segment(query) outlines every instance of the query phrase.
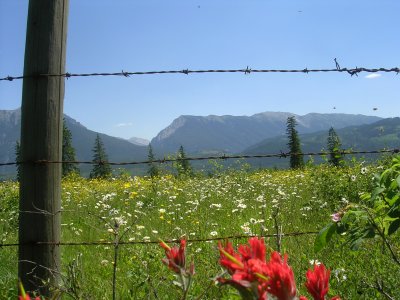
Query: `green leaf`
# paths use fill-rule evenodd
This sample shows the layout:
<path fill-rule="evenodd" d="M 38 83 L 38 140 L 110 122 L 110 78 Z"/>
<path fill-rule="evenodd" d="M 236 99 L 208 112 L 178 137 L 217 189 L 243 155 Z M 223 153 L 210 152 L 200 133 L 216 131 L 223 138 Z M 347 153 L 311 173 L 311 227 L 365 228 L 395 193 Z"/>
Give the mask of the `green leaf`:
<path fill-rule="evenodd" d="M 385 191 L 385 188 L 381 187 L 378 187 L 374 189 L 372 194 L 372 198 L 374 198 L 378 195 Z"/>
<path fill-rule="evenodd" d="M 393 221 L 390 225 L 388 229 L 388 234 L 390 235 L 396 232 L 400 226 L 400 219 L 396 219 L 398 220 Z"/>
<path fill-rule="evenodd" d="M 386 200 L 390 206 L 395 206 L 396 204 L 396 206 L 400 204 L 399 201 L 400 198 L 399 194 L 396 194 L 393 198 L 389 199 L 386 199 Z"/>
<path fill-rule="evenodd" d="M 354 251 L 360 250 L 359 249 L 362 243 L 363 239 L 364 238 L 356 238 L 358 239 L 351 240 L 350 243 L 350 249 Z"/>
<path fill-rule="evenodd" d="M 398 186 L 399 188 L 399 185 L 397 179 L 395 181 L 394 179 L 391 183 L 389 188 L 393 190 L 395 190 Z"/>
<path fill-rule="evenodd" d="M 387 215 L 392 218 L 400 218 L 400 211 L 399 207 L 394 207 L 396 208 L 391 209 L 388 213 Z"/>
<path fill-rule="evenodd" d="M 314 245 L 314 250 L 315 252 L 319 252 L 323 247 L 325 247 L 332 237 L 333 233 L 337 230 L 337 223 L 330 223 L 319 232 L 315 240 Z"/>

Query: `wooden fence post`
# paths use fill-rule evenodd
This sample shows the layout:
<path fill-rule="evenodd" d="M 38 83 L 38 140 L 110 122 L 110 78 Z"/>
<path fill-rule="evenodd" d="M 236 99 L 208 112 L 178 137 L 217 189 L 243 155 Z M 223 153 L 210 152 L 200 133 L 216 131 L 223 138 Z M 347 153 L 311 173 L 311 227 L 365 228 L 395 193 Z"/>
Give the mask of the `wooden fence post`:
<path fill-rule="evenodd" d="M 19 229 L 18 273 L 26 291 L 37 291 L 42 295 L 48 297 L 52 294 L 51 289 L 58 284 L 60 268 L 60 250 L 58 245 L 50 244 L 37 244 L 37 242 L 60 242 L 61 178 L 61 164 L 32 163 L 39 160 L 61 161 L 63 116 L 64 77 L 33 76 L 23 79 L 21 137 L 21 161 L 26 163 L 21 165 Z M 67 19 L 69 4 L 69 0 L 29 0 L 24 69 L 24 76 L 30 76 L 40 74 L 56 74 L 65 73 Z"/>

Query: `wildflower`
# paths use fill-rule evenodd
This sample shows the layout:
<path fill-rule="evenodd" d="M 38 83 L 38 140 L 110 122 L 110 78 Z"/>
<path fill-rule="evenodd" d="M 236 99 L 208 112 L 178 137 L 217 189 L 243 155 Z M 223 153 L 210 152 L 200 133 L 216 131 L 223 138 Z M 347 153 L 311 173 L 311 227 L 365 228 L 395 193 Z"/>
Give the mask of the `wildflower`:
<path fill-rule="evenodd" d="M 346 274 L 345 273 L 345 269 L 341 268 L 339 269 L 337 269 L 333 271 L 334 276 L 336 277 L 337 281 L 343 281 L 341 280 L 345 281 L 347 278 Z M 343 273 L 341 277 L 338 276 L 342 273 Z"/>
<path fill-rule="evenodd" d="M 231 274 L 231 279 L 218 278 L 218 281 L 223 284 L 229 284 L 238 290 L 241 295 L 248 295 L 249 299 L 267 299 L 267 293 L 273 295 L 279 299 L 293 299 L 296 295 L 296 288 L 293 271 L 287 264 L 287 255 L 282 262 L 279 252 L 272 252 L 270 262 L 266 261 L 265 256 L 266 250 L 263 239 L 254 238 L 250 238 L 247 245 L 240 245 L 237 254 L 234 250 L 231 243 L 227 242 L 224 247 L 219 243 L 220 257 L 220 264 L 227 269 L 228 273 Z"/>
<path fill-rule="evenodd" d="M 209 235 L 213 236 L 217 236 L 218 235 L 217 231 L 213 231 L 209 233 L 211 234 Z"/>
<path fill-rule="evenodd" d="M 180 246 L 171 248 L 166 243 L 162 241 L 161 240 L 160 245 L 165 251 L 165 253 L 167 257 L 162 260 L 164 264 L 168 266 L 174 272 L 179 274 L 181 270 L 185 268 L 185 255 L 186 241 L 187 240 L 183 239 L 180 242 Z"/>
<path fill-rule="evenodd" d="M 248 245 L 240 245 L 238 250 L 241 254 L 244 259 L 248 260 L 252 258 L 265 262 L 265 257 L 266 251 L 264 241 L 264 239 L 259 239 L 255 237 L 249 239 L 248 243 L 250 244 Z"/>
<path fill-rule="evenodd" d="M 306 272 L 307 281 L 305 285 L 309 293 L 313 296 L 314 300 L 324 300 L 325 296 L 328 292 L 329 288 L 329 284 L 330 270 L 327 270 L 323 264 L 315 265 L 313 271 L 309 270 Z"/>
<path fill-rule="evenodd" d="M 343 214 L 342 212 L 338 212 L 336 213 L 335 213 L 331 215 L 330 215 L 333 222 L 338 222 L 340 221 Z"/>
<path fill-rule="evenodd" d="M 242 263 L 240 255 L 234 251 L 232 244 L 228 241 L 227 240 L 224 246 L 220 241 L 218 248 L 219 246 L 220 255 L 220 259 L 219 261 L 222 266 L 226 268 L 231 275 L 237 270 L 242 270 L 244 265 Z"/>
<path fill-rule="evenodd" d="M 251 228 L 250 230 L 249 223 L 246 223 L 240 226 L 246 235 L 247 234 L 252 235 Z"/>
<path fill-rule="evenodd" d="M 322 265 L 320 264 L 322 263 L 317 260 L 311 259 L 309 262 L 312 266 L 316 265 L 320 266 L 318 265 Z"/>
<path fill-rule="evenodd" d="M 275 296 L 279 299 L 294 299 L 296 295 L 296 288 L 293 271 L 287 263 L 287 255 L 284 256 L 283 262 L 280 255 L 277 251 L 272 252 L 270 261 L 267 264 L 266 270 L 266 274 L 265 274 L 268 279 L 268 281 L 261 283 L 266 286 L 266 290 L 271 294 Z"/>
<path fill-rule="evenodd" d="M 192 277 L 195 273 L 194 268 L 194 262 L 191 263 L 187 270 L 185 266 L 186 260 L 185 256 L 186 246 L 186 239 L 181 239 L 179 248 L 177 246 L 170 248 L 166 243 L 161 240 L 160 245 L 165 251 L 167 258 L 163 259 L 163 263 L 169 267 L 175 274 L 176 281 L 173 282 L 178 285 L 183 291 L 184 295 L 187 295 L 192 281 Z"/>

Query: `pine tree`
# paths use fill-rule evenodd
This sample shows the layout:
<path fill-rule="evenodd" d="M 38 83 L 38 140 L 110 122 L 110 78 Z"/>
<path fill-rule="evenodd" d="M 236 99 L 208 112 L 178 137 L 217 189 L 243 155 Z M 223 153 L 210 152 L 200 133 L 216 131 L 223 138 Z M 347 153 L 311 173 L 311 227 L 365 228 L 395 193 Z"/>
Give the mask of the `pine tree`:
<path fill-rule="evenodd" d="M 148 175 L 152 177 L 152 178 L 158 176 L 160 172 L 159 171 L 156 164 L 152 162 L 155 160 L 155 159 L 153 151 L 151 144 L 149 144 L 148 149 L 148 158 L 149 164 Z"/>
<path fill-rule="evenodd" d="M 343 156 L 341 152 L 341 142 L 339 137 L 333 128 L 332 126 L 329 130 L 327 141 L 327 148 L 330 153 L 329 163 L 330 163 L 335 166 L 340 166 L 343 162 Z"/>
<path fill-rule="evenodd" d="M 186 158 L 186 154 L 185 154 L 183 146 L 181 145 L 178 151 L 177 156 L 177 167 L 178 175 L 191 175 L 192 171 L 192 170 L 191 166 L 189 162 Z"/>
<path fill-rule="evenodd" d="M 300 139 L 299 139 L 297 130 L 295 128 L 297 124 L 297 123 L 294 116 L 291 117 L 288 117 L 287 122 L 287 127 L 286 131 L 289 141 L 287 145 L 288 145 L 290 152 L 290 166 L 293 170 L 294 169 L 300 168 L 304 166 L 304 162 L 301 149 L 300 143 Z"/>
<path fill-rule="evenodd" d="M 72 136 L 71 132 L 67 127 L 65 119 L 64 118 L 63 125 L 63 134 L 62 155 L 62 161 L 76 161 L 75 150 L 73 146 L 72 145 Z M 79 169 L 76 164 L 70 163 L 63 163 L 62 166 L 62 176 L 65 176 L 71 173 L 73 173 L 80 174 Z"/>
<path fill-rule="evenodd" d="M 20 142 L 18 141 L 16 141 L 15 148 L 15 154 L 16 158 L 15 160 L 17 163 L 20 162 L 21 156 Z M 17 172 L 16 179 L 19 183 L 21 177 L 20 172 L 20 166 L 18 163 L 16 166 Z"/>
<path fill-rule="evenodd" d="M 108 163 L 108 157 L 105 150 L 104 145 L 99 135 L 100 134 L 97 134 L 94 145 L 94 148 L 92 149 L 93 153 L 93 162 L 96 163 L 93 167 L 92 171 L 90 173 L 90 178 L 106 178 L 111 176 L 112 172 L 110 165 Z"/>

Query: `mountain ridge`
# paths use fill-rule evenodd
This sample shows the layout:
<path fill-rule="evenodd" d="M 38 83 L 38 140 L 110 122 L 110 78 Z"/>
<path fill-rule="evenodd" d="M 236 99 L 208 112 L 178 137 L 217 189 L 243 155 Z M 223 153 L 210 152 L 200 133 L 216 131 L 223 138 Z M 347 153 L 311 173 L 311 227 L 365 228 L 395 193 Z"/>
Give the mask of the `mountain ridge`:
<path fill-rule="evenodd" d="M 79 161 L 91 161 L 93 156 L 92 150 L 97 133 L 102 140 L 107 154 L 110 161 L 116 162 L 133 161 L 141 161 L 146 159 L 147 155 L 147 147 L 135 145 L 126 140 L 90 130 L 74 119 L 64 114 L 64 118 L 68 128 L 71 132 L 72 136 L 72 144 L 76 152 L 76 159 Z M 6 163 L 15 161 L 15 143 L 20 140 L 21 120 L 21 109 L 14 110 L 0 110 L 0 162 Z M 0 173 L 15 173 L 15 167 L 1 167 Z M 90 165 L 80 165 L 82 170 L 90 169 Z"/>
<path fill-rule="evenodd" d="M 285 133 L 286 129 L 286 121 L 289 116 L 295 116 L 298 123 L 297 130 L 301 133 L 308 133 L 326 129 L 330 127 L 341 128 L 348 126 L 366 124 L 380 120 L 380 117 L 372 116 L 344 114 L 326 114 L 310 113 L 302 116 L 288 112 L 267 112 L 269 111 L 247 116 L 236 116 L 228 115 L 218 116 L 214 115 L 204 116 L 181 115 L 155 137 L 151 141 L 151 145 L 157 154 L 174 153 L 182 145 L 188 153 L 201 153 L 205 151 L 209 152 L 236 153 L 242 151 L 251 145 L 258 143 L 264 139 Z"/>

